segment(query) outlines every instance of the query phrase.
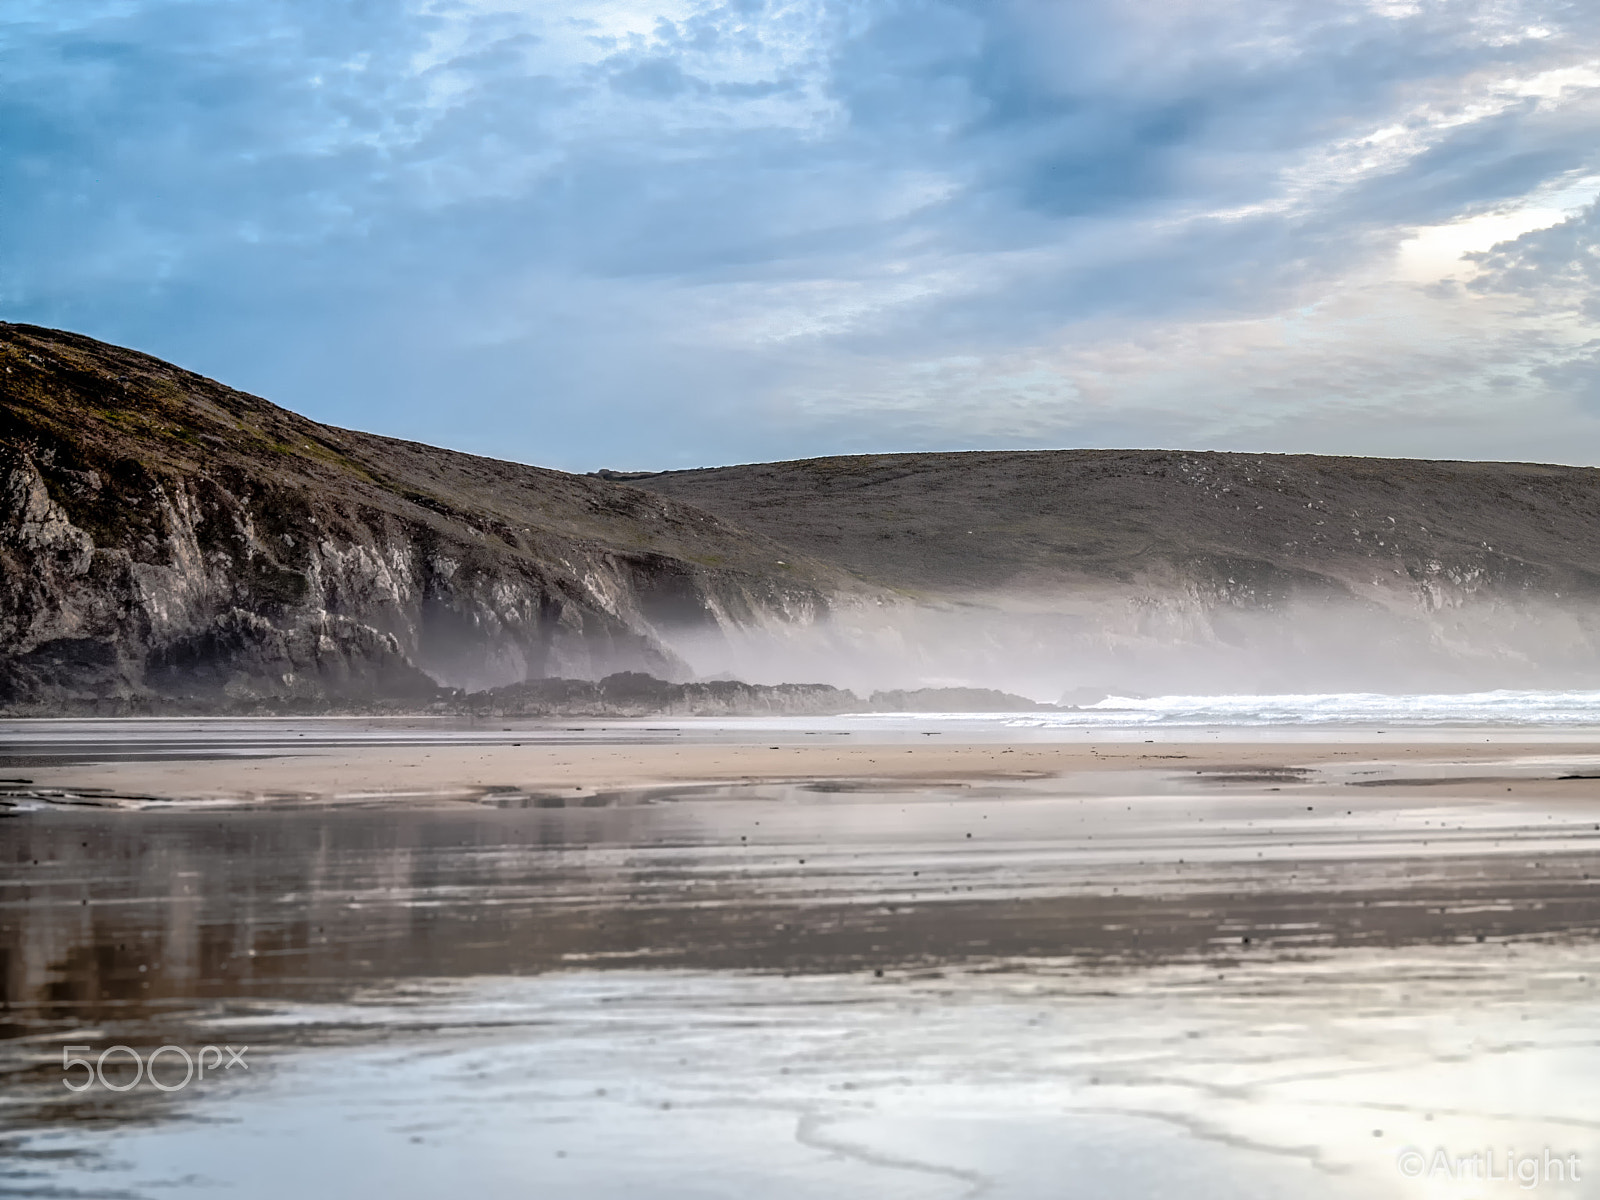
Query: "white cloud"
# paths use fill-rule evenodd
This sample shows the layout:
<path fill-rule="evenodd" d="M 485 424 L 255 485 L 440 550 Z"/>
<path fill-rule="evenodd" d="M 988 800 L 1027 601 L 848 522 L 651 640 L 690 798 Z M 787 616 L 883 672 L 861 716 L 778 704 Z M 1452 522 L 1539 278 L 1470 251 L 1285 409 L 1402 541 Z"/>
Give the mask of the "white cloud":
<path fill-rule="evenodd" d="M 1081 441 L 1501 453 L 1600 461 L 1588 372 L 1600 286 L 1558 242 L 1600 188 L 1600 14 L 1543 0 L 995 3 L 793 2 L 391 0 L 353 11 L 303 0 L 231 5 L 128 3 L 14 7 L 0 26 L 13 68 L 0 86 L 0 187 L 12 198 L 0 240 L 0 294 L 11 318 L 66 324 L 152 349 L 327 417 L 574 467 L 651 454 L 675 463 L 815 450 Z"/>

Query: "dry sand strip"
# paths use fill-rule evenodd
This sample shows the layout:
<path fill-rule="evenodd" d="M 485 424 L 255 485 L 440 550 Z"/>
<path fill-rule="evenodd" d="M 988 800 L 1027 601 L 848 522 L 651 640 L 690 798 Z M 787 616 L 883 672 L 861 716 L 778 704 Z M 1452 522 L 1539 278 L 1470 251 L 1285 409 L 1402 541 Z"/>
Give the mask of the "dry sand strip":
<path fill-rule="evenodd" d="M 1353 789 L 1447 784 L 1457 795 L 1503 795 L 1512 787 L 1521 796 L 1592 798 L 1600 788 L 1600 744 L 1539 747 L 1479 741 L 1475 744 L 1231 743 L 1134 745 L 951 744 L 742 745 L 716 744 L 584 744 L 356 746 L 264 758 L 225 757 L 28 767 L 16 771 L 34 789 L 80 790 L 176 799 L 287 797 L 464 796 L 490 787 L 575 796 L 657 786 L 848 779 L 912 782 L 1037 779 L 1091 772 L 1146 771 L 1242 785 L 1285 782 L 1250 776 L 1307 767 L 1315 772 L 1372 763 L 1384 769 Z"/>

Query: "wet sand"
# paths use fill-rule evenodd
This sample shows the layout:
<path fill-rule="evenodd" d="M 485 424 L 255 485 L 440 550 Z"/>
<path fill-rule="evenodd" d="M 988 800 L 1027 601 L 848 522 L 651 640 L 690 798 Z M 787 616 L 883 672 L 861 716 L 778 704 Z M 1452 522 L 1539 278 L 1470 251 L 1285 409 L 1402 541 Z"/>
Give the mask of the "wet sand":
<path fill-rule="evenodd" d="M 0 1081 L 0 1190 L 23 1196 L 167 1194 L 174 1185 L 246 1195 L 384 1195 L 817 1196 L 1397 1197 L 1526 1195 L 1515 1183 L 1411 1180 L 1394 1157 L 1410 1145 L 1468 1155 L 1485 1145 L 1586 1155 L 1600 1176 L 1600 1040 L 1600 735 L 1490 731 L 1255 731 L 1046 739 L 1024 730 L 833 729 L 663 726 L 460 729 L 372 722 L 79 723 L 0 730 Z M 62 1045 L 193 1046 L 224 1041 L 252 1046 L 253 1070 L 176 1093 L 62 1089 Z"/>
<path fill-rule="evenodd" d="M 1095 740 L 1087 744 L 994 741 L 934 746 L 915 729 L 892 741 L 859 733 L 812 733 L 666 727 L 468 731 L 298 722 L 186 728 L 59 726 L 9 750 L 35 764 L 0 785 L 0 830 L 10 861 L 0 863 L 0 938 L 10 1027 L 18 1034 L 218 999 L 335 997 L 382 979 L 542 972 L 588 966 L 777 971 L 898 970 L 994 958 L 1143 963 L 1268 948 L 1281 951 L 1587 937 L 1600 932 L 1600 757 L 1586 740 L 1536 743 L 1293 741 L 1240 732 L 1224 743 Z"/>
<path fill-rule="evenodd" d="M 1512 792 L 1545 802 L 1600 794 L 1600 736 L 1586 733 L 1472 729 L 1428 731 L 1427 740 L 1312 730 L 1228 730 L 1199 739 L 1175 730 L 1150 739 L 1141 733 L 1050 731 L 1049 740 L 995 729 L 980 741 L 958 726 L 880 730 L 871 728 L 781 729 L 728 725 L 534 727 L 463 730 L 410 723 L 285 721 L 140 723 L 132 734 L 110 722 L 16 723 L 0 727 L 0 795 L 60 792 L 84 796 L 252 802 L 478 798 L 489 792 L 579 798 L 653 787 L 832 780 L 880 780 L 898 784 L 1047 778 L 1102 780 L 1110 772 L 1194 776 L 1211 785 L 1300 782 L 1376 788 L 1446 786 L 1457 795 L 1478 797 Z"/>

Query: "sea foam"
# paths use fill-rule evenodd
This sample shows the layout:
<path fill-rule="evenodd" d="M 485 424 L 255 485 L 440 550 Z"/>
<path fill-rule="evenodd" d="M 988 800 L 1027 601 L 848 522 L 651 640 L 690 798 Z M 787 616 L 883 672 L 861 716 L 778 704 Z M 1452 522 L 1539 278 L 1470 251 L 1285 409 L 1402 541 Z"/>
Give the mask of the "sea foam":
<path fill-rule="evenodd" d="M 1486 692 L 1419 694 L 1342 693 L 1203 695 L 1175 695 L 1141 698 L 1112 696 L 1080 709 L 1053 712 L 1006 714 L 921 714 L 931 720 L 997 723 L 1019 728 L 1077 728 L 1144 726 L 1248 726 L 1308 724 L 1487 725 L 1566 726 L 1600 725 L 1600 691 L 1495 690 Z M 902 720 L 909 714 L 883 714 Z"/>

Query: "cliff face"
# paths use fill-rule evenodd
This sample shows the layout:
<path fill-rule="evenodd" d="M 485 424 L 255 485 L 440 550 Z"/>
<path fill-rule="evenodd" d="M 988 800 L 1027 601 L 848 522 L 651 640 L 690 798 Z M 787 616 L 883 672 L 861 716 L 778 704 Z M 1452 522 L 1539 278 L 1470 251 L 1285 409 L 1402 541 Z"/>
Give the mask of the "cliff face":
<path fill-rule="evenodd" d="M 840 573 L 689 505 L 609 483 L 324 426 L 147 356 L 63 332 L 0 324 L 0 703 L 18 712 L 91 701 L 172 700 L 189 706 L 262 700 L 319 703 L 390 697 L 422 701 L 443 687 L 481 689 L 544 676 L 597 678 L 621 669 L 672 678 L 684 669 L 667 644 L 678 633 L 715 638 L 724 629 L 814 622 L 847 582 Z"/>
<path fill-rule="evenodd" d="M 945 667 L 948 675 L 1048 696 L 1053 686 L 1217 691 L 1568 685 L 1593 686 L 1600 673 L 1600 470 L 1543 465 L 1152 451 L 1041 451 L 868 455 L 662 473 L 633 480 L 631 485 L 704 508 L 834 562 L 862 581 L 893 589 L 916 605 L 900 628 L 919 644 L 940 640 L 952 650 L 988 643 Z M 998 661 L 1012 673 L 985 672 Z"/>
<path fill-rule="evenodd" d="M 479 691 L 544 679 L 595 681 L 618 672 L 831 684 L 865 696 L 884 688 L 989 687 L 1051 701 L 1068 693 L 1590 686 L 1600 677 L 1600 470 L 1533 465 L 1140 451 L 872 455 L 646 475 L 573 476 L 325 426 L 149 357 L 70 334 L 0 323 L 0 708 L 42 713 L 100 703 L 206 707 L 436 702 L 443 687 Z M 843 696 L 749 693 L 718 685 L 660 703 L 761 708 L 850 704 Z M 517 702 L 560 707 L 561 687 Z"/>

